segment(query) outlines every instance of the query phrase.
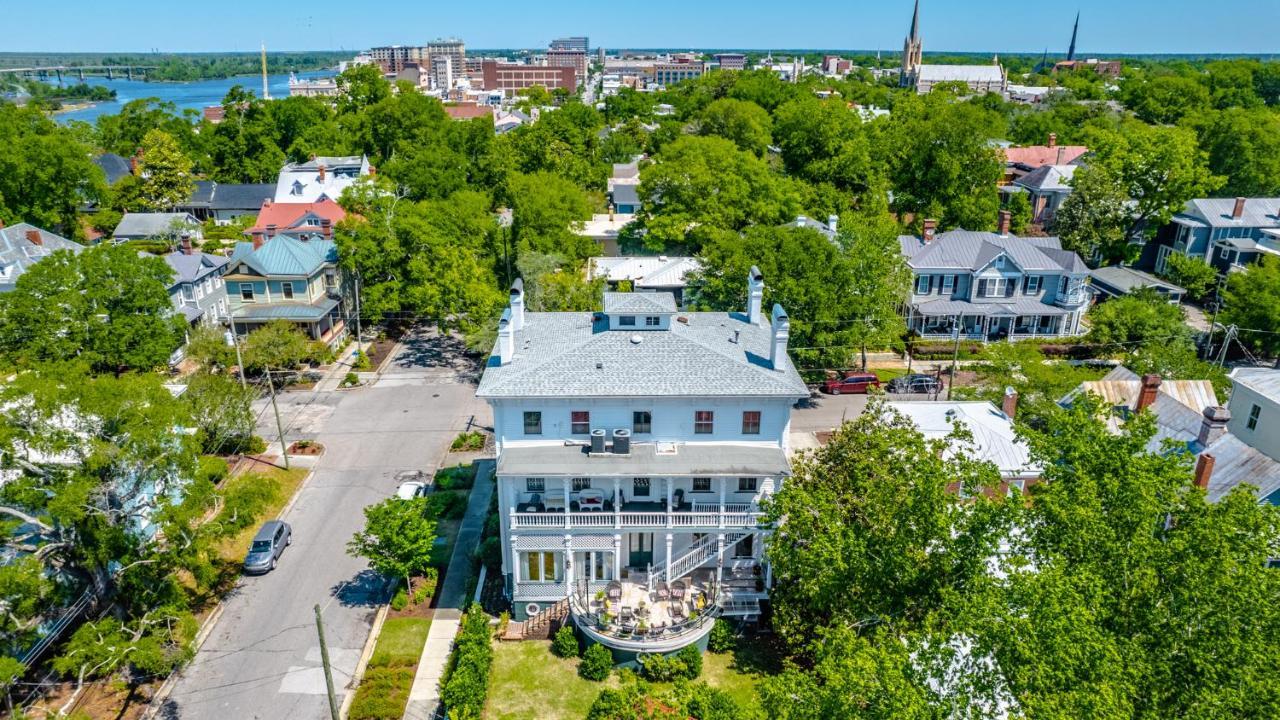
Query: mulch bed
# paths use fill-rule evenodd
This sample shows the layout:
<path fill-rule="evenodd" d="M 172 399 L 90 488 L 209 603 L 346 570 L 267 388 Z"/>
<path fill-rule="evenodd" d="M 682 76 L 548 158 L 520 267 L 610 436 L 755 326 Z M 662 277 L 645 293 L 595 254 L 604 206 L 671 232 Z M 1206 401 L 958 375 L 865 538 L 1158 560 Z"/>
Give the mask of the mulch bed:
<path fill-rule="evenodd" d="M 370 370 L 377 370 L 389 355 L 396 344 L 397 340 L 390 337 L 381 338 L 369 344 L 365 349 L 370 361 Z"/>
<path fill-rule="evenodd" d="M 324 449 L 322 445 L 313 441 L 309 441 L 304 447 L 300 441 L 292 444 L 287 448 L 290 455 L 320 455 Z"/>
<path fill-rule="evenodd" d="M 388 611 L 387 619 L 412 617 L 425 618 L 432 618 L 434 613 L 434 605 L 441 585 L 437 584 L 432 596 L 428 601 L 415 604 L 411 602 L 404 609 L 399 611 L 392 609 Z M 412 582 L 414 591 L 420 588 L 426 580 L 421 577 L 415 577 Z"/>

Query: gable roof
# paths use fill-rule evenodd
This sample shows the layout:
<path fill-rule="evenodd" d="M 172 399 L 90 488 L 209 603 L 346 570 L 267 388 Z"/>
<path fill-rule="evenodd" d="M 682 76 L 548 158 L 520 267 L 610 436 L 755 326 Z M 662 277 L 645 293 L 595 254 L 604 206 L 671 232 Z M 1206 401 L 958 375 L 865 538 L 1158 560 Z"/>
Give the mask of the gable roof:
<path fill-rule="evenodd" d="M 1002 236 L 995 233 L 961 230 L 955 230 L 938 234 L 930 244 L 912 236 L 899 236 L 899 244 L 909 266 L 914 269 L 952 269 L 976 272 L 986 267 L 999 255 L 1004 254 L 1021 269 L 1028 272 L 1049 271 L 1080 273 L 1089 270 L 1083 260 L 1074 252 L 1061 250 L 1058 238 L 1020 238 L 1012 235 Z"/>
<path fill-rule="evenodd" d="M 1011 419 L 988 401 L 967 401 L 961 402 L 941 401 L 937 402 L 886 402 L 885 406 L 911 420 L 925 438 L 933 440 L 944 439 L 952 432 L 956 423 L 963 423 L 971 433 L 973 457 L 995 464 L 1003 477 L 1024 477 L 1038 475 L 1042 468 L 1031 459 L 1030 449 L 1026 442 L 1018 438 Z M 965 454 L 969 449 L 968 443 L 959 442 L 948 448 L 947 454 Z"/>
<path fill-rule="evenodd" d="M 275 202 L 268 200 L 264 201 L 260 209 L 255 225 L 245 232 L 248 234 L 261 233 L 266 231 L 269 225 L 275 225 L 278 231 L 294 228 L 303 219 L 310 215 L 330 220 L 334 225 L 345 218 L 345 211 L 338 203 L 326 197 L 322 197 L 317 202 L 309 203 Z"/>
<path fill-rule="evenodd" d="M 971 82 L 1002 83 L 1005 79 L 1001 67 L 995 64 L 987 65 L 949 65 L 921 64 L 917 73 L 917 79 L 935 83 L 956 81 L 963 82 Z"/>
<path fill-rule="evenodd" d="M 488 105 L 481 105 L 471 104 L 469 105 L 445 105 L 444 110 L 449 117 L 454 120 L 467 120 L 479 118 L 488 118 L 492 119 L 494 116 L 493 107 Z"/>
<path fill-rule="evenodd" d="M 1179 217 L 1187 216 L 1213 227 L 1262 227 L 1271 228 L 1280 227 L 1280 197 L 1275 198 L 1249 198 L 1245 200 L 1242 215 L 1238 220 L 1232 217 L 1236 201 L 1234 198 L 1204 198 L 1190 200 Z"/>
<path fill-rule="evenodd" d="M 68 250 L 77 253 L 85 249 L 81 245 L 63 237 L 26 223 L 19 223 L 9 226 L 0 228 L 0 293 L 12 290 L 18 277 L 42 258 L 58 250 Z M 38 233 L 41 243 L 33 243 L 27 234 L 31 232 Z"/>
<path fill-rule="evenodd" d="M 1037 146 L 1009 147 L 1002 150 L 1007 164 L 1033 169 L 1046 165 L 1071 165 L 1088 153 L 1088 148 L 1084 146 L 1064 145 L 1035 145 Z"/>
<path fill-rule="evenodd" d="M 172 213 L 126 213 L 113 232 L 114 236 L 127 238 L 165 236 L 173 234 L 175 225 L 188 224 L 193 227 L 200 225 L 195 217 L 185 212 L 174 212 Z"/>
<path fill-rule="evenodd" d="M 809 395 L 808 389 L 790 362 L 780 372 L 768 366 L 772 333 L 768 325 L 747 323 L 744 315 L 733 313 L 682 313 L 668 330 L 637 332 L 610 330 L 600 316 L 589 313 L 525 313 L 524 327 L 515 334 L 515 357 L 508 365 L 499 365 L 496 354 L 489 360 L 476 395 L 480 397 L 656 397 L 760 396 L 798 399 Z"/>
<path fill-rule="evenodd" d="M 329 264 L 337 262 L 336 246 L 332 241 L 320 239 L 304 241 L 289 235 L 278 235 L 263 243 L 256 251 L 252 242 L 239 242 L 228 263 L 232 267 L 242 263 L 259 275 L 266 276 L 295 276 L 308 277 Z"/>
<path fill-rule="evenodd" d="M 105 153 L 94 158 L 93 162 L 103 170 L 107 184 L 111 186 L 124 177 L 132 174 L 130 162 L 124 157 L 114 153 Z"/>
<path fill-rule="evenodd" d="M 636 288 L 685 287 L 687 275 L 702 269 L 700 261 L 693 257 L 643 256 L 625 256 L 623 257 L 597 257 L 591 259 L 590 270 L 593 277 L 605 277 L 611 282 L 631 280 Z"/>
<path fill-rule="evenodd" d="M 665 292 L 645 292 L 639 293 L 605 292 L 603 296 L 603 305 L 605 314 L 624 314 L 629 313 L 640 314 L 653 313 L 668 314 L 675 313 L 677 309 L 672 294 Z"/>
<path fill-rule="evenodd" d="M 280 171 L 276 185 L 274 198 L 276 202 L 314 202 L 325 196 L 337 201 L 343 191 L 360 177 L 370 173 L 370 166 L 365 156 L 346 156 L 342 157 L 318 157 L 305 162 L 286 164 Z M 320 178 L 320 170 L 324 167 L 324 179 Z"/>
<path fill-rule="evenodd" d="M 1037 190 L 1070 192 L 1072 188 L 1069 183 L 1078 165 L 1042 165 L 1029 173 L 1013 181 L 1015 185 Z"/>
<path fill-rule="evenodd" d="M 162 257 L 174 272 L 174 283 L 199 281 L 208 275 L 216 272 L 228 263 L 228 258 L 203 252 L 196 252 L 189 255 L 179 252 L 171 252 Z"/>
<path fill-rule="evenodd" d="M 612 191 L 612 198 L 615 206 L 624 204 L 631 205 L 640 204 L 640 199 L 638 193 L 638 186 L 633 184 L 617 184 Z"/>

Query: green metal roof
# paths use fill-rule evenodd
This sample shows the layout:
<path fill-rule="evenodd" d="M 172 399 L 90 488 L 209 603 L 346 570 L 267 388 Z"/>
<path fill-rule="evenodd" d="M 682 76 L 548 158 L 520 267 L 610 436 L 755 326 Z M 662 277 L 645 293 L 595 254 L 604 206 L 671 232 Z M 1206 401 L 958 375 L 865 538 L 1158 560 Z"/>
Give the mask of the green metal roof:
<path fill-rule="evenodd" d="M 324 298 L 312 304 L 257 304 L 243 305 L 236 311 L 234 320 L 257 320 L 266 321 L 280 319 L 295 321 L 316 321 L 322 319 L 332 311 L 338 304 L 338 300 L 331 298 Z"/>
<path fill-rule="evenodd" d="M 317 272 L 327 263 L 337 263 L 336 245 L 332 241 L 318 239 L 303 241 L 289 235 L 278 235 L 254 250 L 251 243 L 245 242 L 238 243 L 230 263 L 243 262 L 254 271 L 264 276 L 309 276 Z"/>

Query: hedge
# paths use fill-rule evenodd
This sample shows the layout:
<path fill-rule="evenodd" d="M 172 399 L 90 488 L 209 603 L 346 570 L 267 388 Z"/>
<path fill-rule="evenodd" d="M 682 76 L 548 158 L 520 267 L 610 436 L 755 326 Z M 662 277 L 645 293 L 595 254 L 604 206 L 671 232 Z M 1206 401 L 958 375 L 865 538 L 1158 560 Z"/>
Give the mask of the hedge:
<path fill-rule="evenodd" d="M 478 604 L 473 604 L 464 616 L 441 694 L 442 701 L 452 720 L 474 720 L 480 718 L 485 702 L 493 654 L 489 618 Z"/>

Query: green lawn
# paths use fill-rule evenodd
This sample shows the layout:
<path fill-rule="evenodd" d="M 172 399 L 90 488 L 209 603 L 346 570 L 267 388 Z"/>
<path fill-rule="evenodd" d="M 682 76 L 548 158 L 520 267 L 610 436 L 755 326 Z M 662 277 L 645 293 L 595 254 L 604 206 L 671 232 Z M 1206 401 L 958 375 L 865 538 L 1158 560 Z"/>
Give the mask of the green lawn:
<path fill-rule="evenodd" d="M 388 619 L 384 623 L 364 675 L 354 697 L 349 714 L 349 720 L 398 720 L 403 715 L 417 666 L 428 632 L 431 620 L 425 618 L 406 617 Z"/>
<path fill-rule="evenodd" d="M 485 714 L 485 720 L 569 720 L 585 717 L 600 690 L 605 687 L 616 687 L 618 682 L 616 674 L 603 684 L 585 680 L 577 675 L 577 660 L 564 660 L 551 654 L 549 641 L 523 641 L 496 644 Z M 732 654 L 705 653 L 702 680 L 732 695 L 748 711 L 747 718 L 760 716 L 755 693 L 758 674 L 739 670 Z M 654 689 L 666 689 L 665 684 L 653 683 Z"/>

